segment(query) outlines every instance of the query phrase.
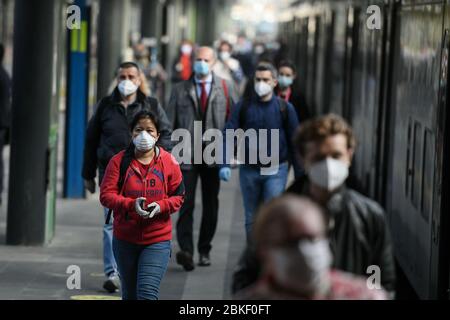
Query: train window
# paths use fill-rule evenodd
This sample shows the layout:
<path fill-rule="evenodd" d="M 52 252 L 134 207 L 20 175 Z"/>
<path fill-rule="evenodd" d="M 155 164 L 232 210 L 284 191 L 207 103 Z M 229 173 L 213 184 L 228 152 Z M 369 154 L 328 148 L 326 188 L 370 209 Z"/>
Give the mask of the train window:
<path fill-rule="evenodd" d="M 411 138 L 412 124 L 412 120 L 410 117 L 408 123 L 407 140 L 406 161 L 406 167 L 405 165 L 406 170 L 405 175 L 405 198 L 409 198 L 410 187 L 413 173 L 412 166 L 411 144 L 412 139 Z"/>
<path fill-rule="evenodd" d="M 421 206 L 421 212 L 422 216 L 428 223 L 429 217 L 432 211 L 433 196 L 434 174 L 434 162 L 435 158 L 434 145 L 434 135 L 428 128 L 425 132 L 424 140 L 423 157 L 423 167 L 422 171 L 423 175 Z"/>
<path fill-rule="evenodd" d="M 415 208 L 420 209 L 420 203 L 422 187 L 421 188 L 422 182 L 422 147 L 421 149 L 422 143 L 422 127 L 420 123 L 416 122 L 414 126 L 414 136 L 413 159 L 413 173 L 411 193 L 411 197 L 412 203 Z"/>

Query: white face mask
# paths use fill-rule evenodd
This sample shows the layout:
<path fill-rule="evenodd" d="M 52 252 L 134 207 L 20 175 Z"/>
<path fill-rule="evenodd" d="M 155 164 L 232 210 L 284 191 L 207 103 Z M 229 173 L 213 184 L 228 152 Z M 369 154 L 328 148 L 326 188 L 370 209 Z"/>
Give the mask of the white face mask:
<path fill-rule="evenodd" d="M 226 61 L 226 60 L 230 59 L 231 55 L 230 52 L 226 51 L 221 51 L 219 54 L 219 56 L 222 61 Z"/>
<path fill-rule="evenodd" d="M 142 131 L 140 134 L 133 139 L 133 142 L 137 150 L 143 152 L 147 152 L 154 148 L 154 147 L 156 143 L 156 139 L 146 131 Z"/>
<path fill-rule="evenodd" d="M 271 93 L 273 90 L 272 85 L 271 87 L 268 83 L 262 81 L 255 83 L 255 84 L 254 88 L 259 97 L 263 97 Z"/>
<path fill-rule="evenodd" d="M 126 97 L 133 94 L 137 91 L 138 87 L 138 86 L 131 81 L 129 80 L 124 80 L 120 82 L 118 86 L 119 91 L 122 95 Z"/>
<path fill-rule="evenodd" d="M 327 275 L 332 262 L 332 257 L 327 239 L 314 241 L 306 240 L 299 241 L 298 248 L 275 249 L 271 254 L 273 258 L 275 271 L 275 277 L 279 284 L 285 287 L 305 295 L 310 295 L 320 293 L 327 289 L 328 282 Z"/>
<path fill-rule="evenodd" d="M 181 47 L 181 51 L 183 54 L 190 55 L 192 52 L 192 47 L 189 45 L 182 45 Z"/>
<path fill-rule="evenodd" d="M 349 166 L 345 163 L 339 160 L 328 157 L 326 159 L 316 163 L 311 166 L 308 171 L 308 176 L 312 183 L 320 187 L 329 191 L 334 190 L 339 187 L 344 183 L 348 176 L 349 172 Z"/>

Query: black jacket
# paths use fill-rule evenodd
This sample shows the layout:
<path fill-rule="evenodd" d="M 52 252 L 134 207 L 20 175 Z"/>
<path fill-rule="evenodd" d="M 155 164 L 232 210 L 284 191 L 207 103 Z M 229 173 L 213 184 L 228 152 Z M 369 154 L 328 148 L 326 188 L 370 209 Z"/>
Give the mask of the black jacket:
<path fill-rule="evenodd" d="M 119 152 L 127 148 L 131 141 L 131 136 L 130 125 L 135 115 L 142 110 L 150 110 L 157 116 L 160 122 L 160 137 L 157 144 L 170 152 L 172 148 L 171 137 L 171 126 L 168 120 L 165 112 L 155 98 L 145 96 L 142 92 L 138 91 L 136 102 L 130 105 L 126 108 L 120 104 L 121 98 L 117 87 L 111 95 L 100 100 L 97 106 L 95 113 L 89 122 L 87 129 L 82 174 L 83 178 L 89 180 L 95 178 L 97 166 L 99 169 L 99 184 L 101 183 L 105 169 L 112 157 Z"/>
<path fill-rule="evenodd" d="M 295 109 L 300 123 L 302 123 L 311 118 L 312 115 L 309 107 L 307 104 L 305 96 L 299 92 L 298 86 L 293 86 L 292 88 L 292 92 L 289 98 L 289 102 L 293 105 Z M 275 87 L 275 92 L 278 96 L 279 92 L 279 87 Z"/>
<path fill-rule="evenodd" d="M 331 198 L 325 210 L 329 219 L 329 238 L 331 249 L 333 253 L 333 267 L 351 273 L 368 277 L 374 272 L 367 273 L 367 268 L 372 265 L 379 266 L 381 271 L 381 285 L 387 290 L 392 292 L 395 288 L 395 273 L 394 260 L 388 228 L 383 209 L 375 202 L 355 191 L 344 186 L 340 191 Z M 236 292 L 255 282 L 259 276 L 260 266 L 254 249 L 249 245 L 242 255 L 237 268 L 233 276 L 233 292 Z M 302 179 L 295 182 L 286 192 L 307 196 L 306 179 Z"/>
<path fill-rule="evenodd" d="M 8 129 L 10 126 L 11 100 L 11 81 L 9 76 L 4 68 L 0 65 L 0 129 Z"/>

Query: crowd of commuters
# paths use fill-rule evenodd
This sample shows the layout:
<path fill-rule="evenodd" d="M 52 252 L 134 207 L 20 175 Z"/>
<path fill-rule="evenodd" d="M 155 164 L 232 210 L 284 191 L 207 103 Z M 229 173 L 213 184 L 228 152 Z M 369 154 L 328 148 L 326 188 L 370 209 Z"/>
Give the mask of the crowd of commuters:
<path fill-rule="evenodd" d="M 160 284 L 172 252 L 172 233 L 171 214 L 177 213 L 175 236 L 178 244 L 175 260 L 186 272 L 213 264 L 210 253 L 218 222 L 220 184 L 230 181 L 234 166 L 238 163 L 240 189 L 244 205 L 246 243 L 239 263 L 233 275 L 233 291 L 235 299 L 385 299 L 393 297 L 395 286 L 394 262 L 388 229 L 382 207 L 346 185 L 356 145 L 356 140 L 349 125 L 338 115 L 313 116 L 296 81 L 302 73 L 282 55 L 268 51 L 263 43 L 252 44 L 242 35 L 235 44 L 221 39 L 216 47 L 199 46 L 188 40 L 183 40 L 169 77 L 152 56 L 153 48 L 138 43 L 134 49 L 134 62 L 125 62 L 120 65 L 112 94 L 100 100 L 88 127 L 83 174 L 87 189 L 95 193 L 95 170 L 99 170 L 100 198 L 105 214 L 104 241 L 105 289 L 111 292 L 121 289 L 123 299 L 157 299 Z M 200 147 L 201 154 L 215 144 L 202 135 L 212 129 L 222 132 L 223 144 L 216 162 L 198 161 L 195 148 L 198 133 L 202 136 Z M 188 133 L 188 156 L 179 161 L 170 153 L 176 142 L 170 134 L 180 129 Z M 198 240 L 194 240 L 193 226 L 197 184 L 201 180 L 201 219 Z M 382 270 L 379 289 L 368 288 L 367 268 L 374 265 Z M 241 153 L 238 146 L 227 144 L 227 130 L 244 132 Z M 158 89 L 168 78 L 173 82 L 167 105 Z M 287 187 L 288 175 L 291 168 L 296 181 Z M 257 132 L 254 141 L 245 136 L 247 132 Z M 267 164 L 267 156 L 277 160 Z"/>
<path fill-rule="evenodd" d="M 238 164 L 239 184 L 244 206 L 245 224 L 241 227 L 248 240 L 242 247 L 242 254 L 232 280 L 234 299 L 385 299 L 394 297 L 395 283 L 394 259 L 384 211 L 378 204 L 352 188 L 350 170 L 357 143 L 349 124 L 338 115 L 313 115 L 296 80 L 303 75 L 285 56 L 282 45 L 278 53 L 269 51 L 263 42 L 252 43 L 242 34 L 235 42 L 221 39 L 215 47 L 199 46 L 187 39 L 182 41 L 171 70 L 167 73 L 158 61 L 157 45 L 138 42 L 132 48 L 129 58 L 119 65 L 109 95 L 100 99 L 87 126 L 82 174 L 86 189 L 95 194 L 98 183 L 105 222 L 103 228 L 104 289 L 112 293 L 120 290 L 123 299 L 158 299 L 160 285 L 167 268 L 173 247 L 172 239 L 177 238 L 176 262 L 187 272 L 192 272 L 196 266 L 207 267 L 214 263 L 210 254 L 218 220 L 220 187 L 231 180 L 234 166 Z M 197 133 L 203 134 L 209 130 L 222 131 L 223 143 L 216 162 L 196 161 L 195 149 Z M 188 161 L 181 161 L 171 154 L 175 144 L 172 133 L 181 129 L 190 134 Z M 0 66 L 0 106 L 2 115 L 9 115 L 11 83 L 4 69 Z M 201 220 L 198 238 L 195 242 L 193 228 L 197 183 L 201 183 Z M 228 130 L 245 132 L 242 142 L 243 158 L 234 144 L 231 149 L 226 140 Z M 381 271 L 379 286 L 374 289 L 367 284 L 369 266 L 378 266 Z M 0 124 L 0 152 L 7 139 L 9 118 L 2 116 Z M 201 153 L 215 144 L 202 137 L 199 149 Z M 3 185 L 3 162 L 0 156 L 0 192 Z M 296 179 L 292 185 L 287 186 L 290 169 Z M 171 81 L 169 99 L 165 102 L 167 81 Z M 245 136 L 247 132 L 256 132 L 254 141 Z M 172 231 L 172 215 L 176 220 L 176 230 Z M 267 163 L 267 157 L 276 159 L 275 163 Z M 0 44 L 0 63 L 4 51 Z"/>

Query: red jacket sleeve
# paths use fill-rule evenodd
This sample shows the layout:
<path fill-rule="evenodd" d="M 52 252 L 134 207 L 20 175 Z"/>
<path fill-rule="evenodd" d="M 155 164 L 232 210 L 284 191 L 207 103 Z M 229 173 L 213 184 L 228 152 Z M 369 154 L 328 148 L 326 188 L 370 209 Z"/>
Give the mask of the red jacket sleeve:
<path fill-rule="evenodd" d="M 125 197 L 120 195 L 120 191 L 118 187 L 118 183 L 120 175 L 120 165 L 123 153 L 115 156 L 111 159 L 106 169 L 100 188 L 100 201 L 103 206 L 111 209 L 114 211 L 134 211 L 135 199 Z"/>
<path fill-rule="evenodd" d="M 170 153 L 168 158 L 167 156 L 164 166 L 166 171 L 168 169 L 167 182 L 167 193 L 168 198 L 161 200 L 157 201 L 161 209 L 161 213 L 166 213 L 171 214 L 177 212 L 181 207 L 184 201 L 185 190 L 184 186 L 182 173 L 179 165 L 173 156 Z"/>

